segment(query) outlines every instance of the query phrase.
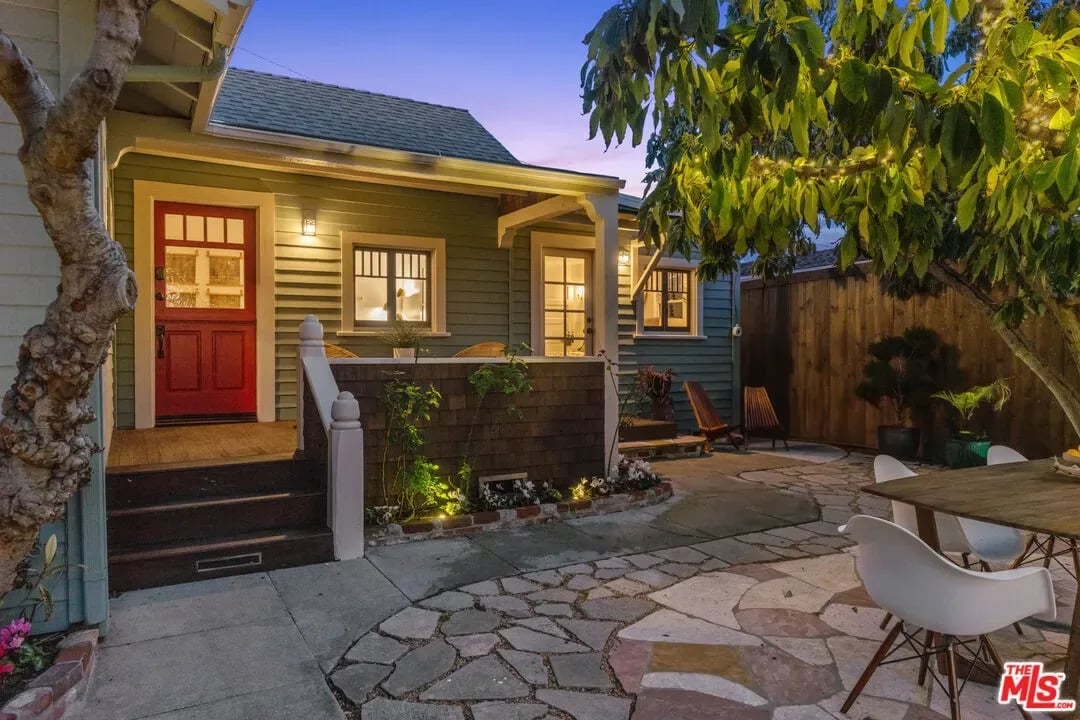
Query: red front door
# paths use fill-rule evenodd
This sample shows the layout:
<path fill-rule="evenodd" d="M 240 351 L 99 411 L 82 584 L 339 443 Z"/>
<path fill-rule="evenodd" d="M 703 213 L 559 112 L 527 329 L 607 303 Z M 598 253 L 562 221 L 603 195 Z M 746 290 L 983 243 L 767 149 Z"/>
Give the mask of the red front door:
<path fill-rule="evenodd" d="M 222 419 L 254 419 L 256 411 L 255 306 L 255 214 L 254 210 L 189 204 L 159 202 L 155 204 L 155 284 L 156 417 L 159 423 Z"/>

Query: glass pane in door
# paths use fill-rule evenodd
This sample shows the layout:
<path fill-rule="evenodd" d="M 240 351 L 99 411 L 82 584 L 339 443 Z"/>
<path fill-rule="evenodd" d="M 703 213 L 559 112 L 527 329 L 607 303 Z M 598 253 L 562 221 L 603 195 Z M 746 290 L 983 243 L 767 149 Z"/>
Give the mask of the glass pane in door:
<path fill-rule="evenodd" d="M 543 262 L 543 318 L 544 354 L 548 356 L 584 356 L 591 353 L 589 290 L 589 258 L 585 254 L 571 251 L 552 251 L 545 254 Z"/>

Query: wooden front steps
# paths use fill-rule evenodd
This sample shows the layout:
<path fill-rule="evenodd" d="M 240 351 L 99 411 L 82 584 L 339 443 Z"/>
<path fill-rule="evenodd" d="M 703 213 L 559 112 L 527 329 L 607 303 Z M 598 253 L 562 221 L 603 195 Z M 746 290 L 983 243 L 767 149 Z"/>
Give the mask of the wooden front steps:
<path fill-rule="evenodd" d="M 620 442 L 618 447 L 620 454 L 632 457 L 639 457 L 649 459 L 659 459 L 689 457 L 696 457 L 704 454 L 707 442 L 705 437 L 680 435 L 676 438 Z"/>
<path fill-rule="evenodd" d="M 162 467 L 116 468 L 107 473 L 107 502 L 110 590 L 123 591 L 326 561 L 333 558 L 332 534 L 326 526 L 325 470 L 317 463 L 274 458 L 189 468 Z"/>

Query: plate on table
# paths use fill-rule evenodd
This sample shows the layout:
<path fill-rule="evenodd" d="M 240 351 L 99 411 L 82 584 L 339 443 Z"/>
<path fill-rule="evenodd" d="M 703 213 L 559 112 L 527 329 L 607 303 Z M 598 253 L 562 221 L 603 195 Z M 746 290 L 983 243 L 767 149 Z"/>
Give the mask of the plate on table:
<path fill-rule="evenodd" d="M 1076 458 L 1068 455 L 1055 456 L 1054 461 L 1057 472 L 1073 479 L 1080 480 L 1080 458 Z"/>

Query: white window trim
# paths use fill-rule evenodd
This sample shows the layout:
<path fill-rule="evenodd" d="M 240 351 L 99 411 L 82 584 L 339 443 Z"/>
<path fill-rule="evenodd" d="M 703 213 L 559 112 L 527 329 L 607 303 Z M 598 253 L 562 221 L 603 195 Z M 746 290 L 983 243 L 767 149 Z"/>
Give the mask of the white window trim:
<path fill-rule="evenodd" d="M 355 320 L 355 251 L 355 247 L 372 247 L 407 250 L 423 250 L 430 253 L 431 306 L 430 311 L 431 325 L 425 334 L 430 337 L 450 337 L 446 324 L 446 242 L 444 238 L 343 231 L 341 235 L 342 261 L 342 302 L 341 329 L 336 335 L 349 337 L 378 336 L 384 332 L 383 327 L 357 328 Z"/>
<path fill-rule="evenodd" d="M 708 339 L 704 332 L 704 295 L 702 285 L 697 276 L 698 262 L 679 257 L 663 257 L 654 270 L 688 270 L 691 274 L 689 305 L 691 309 L 691 320 L 689 332 L 677 332 L 647 329 L 644 325 L 643 310 L 643 290 L 634 301 L 635 325 L 634 339 L 648 339 L 682 341 L 700 341 Z M 631 247 L 631 277 L 636 279 L 646 266 L 647 258 L 640 255 L 637 247 Z"/>

